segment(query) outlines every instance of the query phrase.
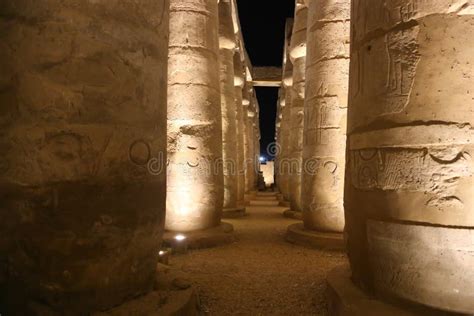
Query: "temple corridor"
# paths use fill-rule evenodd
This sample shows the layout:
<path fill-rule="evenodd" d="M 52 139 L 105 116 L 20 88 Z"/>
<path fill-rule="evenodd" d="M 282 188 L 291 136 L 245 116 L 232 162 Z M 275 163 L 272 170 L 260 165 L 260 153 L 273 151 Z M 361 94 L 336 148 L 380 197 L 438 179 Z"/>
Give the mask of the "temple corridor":
<path fill-rule="evenodd" d="M 326 304 L 324 297 L 327 273 L 336 266 L 347 263 L 346 255 L 341 252 L 313 249 L 296 246 L 285 241 L 286 227 L 299 221 L 283 217 L 282 212 L 287 208 L 279 206 L 248 206 L 246 217 L 225 220 L 234 225 L 238 241 L 221 247 L 190 252 L 183 255 L 178 255 L 170 259 L 171 266 L 186 272 L 189 278 L 199 289 L 202 311 L 210 315 L 327 315 Z"/>
<path fill-rule="evenodd" d="M 474 316 L 474 0 L 0 0 L 0 316 L 199 316 L 204 315 L 287 316 Z"/>

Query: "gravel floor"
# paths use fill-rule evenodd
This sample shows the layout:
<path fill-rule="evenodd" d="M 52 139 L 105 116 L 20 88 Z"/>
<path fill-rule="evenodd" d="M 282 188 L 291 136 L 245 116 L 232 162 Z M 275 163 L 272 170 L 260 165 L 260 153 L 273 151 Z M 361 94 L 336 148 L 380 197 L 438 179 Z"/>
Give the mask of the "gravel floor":
<path fill-rule="evenodd" d="M 188 273 L 191 280 L 198 287 L 203 309 L 206 315 L 326 315 L 326 308 L 324 300 L 325 274 L 334 267 L 345 263 L 348 258 L 342 253 L 322 251 L 299 247 L 285 242 L 284 237 L 287 226 L 298 221 L 284 218 L 282 215 L 283 207 L 248 207 L 246 212 L 250 215 L 240 219 L 226 221 L 233 224 L 239 241 L 231 245 L 205 250 L 193 251 L 183 255 L 178 255 L 171 258 L 171 265 Z"/>

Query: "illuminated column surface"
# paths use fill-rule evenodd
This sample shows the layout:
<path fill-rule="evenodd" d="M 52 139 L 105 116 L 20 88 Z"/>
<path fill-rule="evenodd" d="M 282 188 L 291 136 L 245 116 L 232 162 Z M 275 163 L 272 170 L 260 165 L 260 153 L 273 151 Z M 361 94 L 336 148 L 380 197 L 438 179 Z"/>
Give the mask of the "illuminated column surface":
<path fill-rule="evenodd" d="M 292 98 L 290 112 L 290 134 L 289 155 L 290 159 L 289 192 L 291 211 L 301 211 L 301 198 L 302 162 L 303 140 L 304 109 L 306 50 L 306 26 L 308 9 L 304 4 L 300 4 L 298 0 L 296 4 L 295 19 L 291 41 L 290 56 L 293 66 L 293 73 Z"/>
<path fill-rule="evenodd" d="M 253 134 L 254 148 L 253 150 L 254 154 L 253 159 L 254 181 L 254 186 L 258 191 L 258 186 L 260 166 L 260 159 L 259 161 L 260 153 L 260 141 L 261 137 L 259 119 L 259 115 L 260 113 L 258 100 L 256 96 L 256 92 L 254 90 L 253 99 L 254 107 L 255 111 L 255 115 L 253 117 L 254 136 Z"/>
<path fill-rule="evenodd" d="M 354 281 L 359 285 L 372 290 L 377 296 L 404 300 L 440 309 L 470 314 L 474 313 L 474 176 L 473 148 L 474 100 L 473 96 L 474 76 L 473 58 L 474 8 L 469 2 L 437 1 L 418 1 L 416 6 L 409 0 L 387 1 L 360 0 L 353 3 L 352 14 L 350 97 L 348 120 L 348 156 L 345 203 L 349 254 Z"/>
<path fill-rule="evenodd" d="M 234 67 L 233 63 L 234 57 L 234 51 L 236 47 L 236 37 L 233 28 L 233 24 L 231 14 L 231 4 L 230 0 L 220 0 L 218 7 L 219 13 L 219 52 L 220 74 L 221 101 L 223 154 L 224 184 L 224 211 L 237 208 L 238 185 L 237 166 L 238 153 L 237 134 L 237 121 L 235 96 L 234 87 Z"/>
<path fill-rule="evenodd" d="M 247 109 L 245 126 L 245 130 L 246 167 L 245 171 L 246 181 L 246 193 L 249 194 L 256 190 L 255 165 L 255 147 L 254 136 L 255 138 L 254 118 L 256 114 L 255 111 L 255 105 L 252 99 L 253 97 L 253 88 L 250 87 L 250 83 L 248 81 L 244 89 L 244 105 L 247 104 Z"/>
<path fill-rule="evenodd" d="M 218 10 L 216 1 L 208 0 L 171 0 L 170 17 L 170 38 L 168 94 L 168 170 L 166 230 L 178 232 L 187 232 L 204 229 L 216 226 L 220 223 L 223 201 L 222 145 L 221 107 L 219 83 L 218 40 Z"/>
<path fill-rule="evenodd" d="M 307 59 L 304 137 L 303 154 L 302 195 L 303 219 L 305 228 L 312 230 L 343 233 L 344 225 L 344 214 L 343 203 L 346 137 L 347 105 L 349 77 L 350 0 L 331 1 L 327 0 L 320 1 L 311 1 L 308 14 Z"/>
<path fill-rule="evenodd" d="M 143 0 L 138 7 L 134 1 L 22 1 L 2 0 L 0 53 L 0 103 L 2 108 L 0 130 L 0 212 L 1 216 L 0 269 L 0 308 L 12 315 L 64 314 L 80 315 L 121 304 L 125 299 L 145 293 L 153 289 L 165 215 L 165 170 L 157 164 L 152 172 L 147 166 L 151 158 L 166 160 L 166 91 L 168 39 L 168 1 Z"/>
<path fill-rule="evenodd" d="M 279 143 L 281 139 L 281 134 L 282 104 L 285 105 L 284 96 L 284 89 L 279 89 L 278 93 L 276 118 L 275 123 L 275 130 L 274 145 L 267 147 L 267 151 L 274 154 L 274 178 L 276 186 L 279 190 L 280 184 L 280 176 L 279 163 L 281 160 L 281 153 L 280 148 L 281 148 Z"/>
<path fill-rule="evenodd" d="M 237 202 L 238 207 L 242 207 L 245 203 L 244 199 L 245 191 L 245 173 L 244 171 L 245 167 L 244 163 L 245 161 L 245 151 L 244 146 L 245 130 L 246 108 L 243 104 L 243 90 L 245 81 L 244 74 L 244 69 L 242 63 L 240 52 L 236 52 L 234 56 L 234 87 L 236 108 L 237 138 L 237 175 L 238 179 Z"/>
<path fill-rule="evenodd" d="M 280 138 L 279 142 L 280 158 L 279 164 L 280 178 L 280 190 L 285 201 L 290 201 L 290 174 L 291 164 L 290 157 L 291 159 L 290 148 L 290 124 L 292 97 L 293 75 L 293 68 L 289 56 L 287 56 L 284 66 L 282 84 L 282 91 L 284 91 L 284 98 L 281 112 L 282 116 Z"/>

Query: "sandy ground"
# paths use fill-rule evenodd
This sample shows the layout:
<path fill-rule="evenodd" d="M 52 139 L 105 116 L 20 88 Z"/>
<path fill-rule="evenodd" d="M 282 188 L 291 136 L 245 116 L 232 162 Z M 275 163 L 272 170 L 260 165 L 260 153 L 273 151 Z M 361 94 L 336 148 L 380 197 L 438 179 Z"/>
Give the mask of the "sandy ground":
<path fill-rule="evenodd" d="M 191 280 L 199 290 L 203 311 L 207 315 L 326 315 L 326 306 L 324 301 L 325 281 L 325 274 L 334 267 L 346 263 L 347 257 L 341 253 L 309 249 L 289 244 L 283 239 L 287 226 L 298 221 L 284 218 L 282 215 L 283 207 L 247 207 L 248 217 L 225 221 L 233 223 L 239 242 L 217 248 L 195 251 L 172 257 L 169 264 L 188 273 Z"/>

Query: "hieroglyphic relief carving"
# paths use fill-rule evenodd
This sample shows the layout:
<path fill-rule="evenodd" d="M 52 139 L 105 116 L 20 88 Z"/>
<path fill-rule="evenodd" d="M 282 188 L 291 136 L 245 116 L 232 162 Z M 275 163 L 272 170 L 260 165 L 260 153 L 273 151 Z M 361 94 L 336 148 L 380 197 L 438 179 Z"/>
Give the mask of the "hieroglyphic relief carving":
<path fill-rule="evenodd" d="M 445 148 L 436 148 L 432 149 L 422 148 L 389 148 L 383 149 L 375 148 L 371 149 L 354 150 L 350 152 L 351 174 L 352 183 L 355 188 L 363 190 L 372 190 L 377 189 L 386 191 L 397 190 L 422 192 L 439 195 L 441 201 L 448 202 L 447 196 L 452 198 L 448 199 L 453 201 L 460 178 L 474 176 L 474 170 L 471 156 L 461 149 Z"/>
<path fill-rule="evenodd" d="M 314 100 L 312 101 L 316 104 L 312 107 L 305 108 L 305 131 L 311 134 L 312 137 L 305 137 L 305 145 L 313 146 L 316 145 L 327 145 L 331 140 L 331 130 L 337 130 L 341 128 L 341 121 L 345 116 L 345 109 L 339 107 L 337 97 L 329 97 Z"/>
<path fill-rule="evenodd" d="M 416 39 L 419 30 L 417 26 L 410 29 L 389 33 L 384 36 L 373 40 L 361 47 L 358 52 L 353 53 L 352 78 L 351 94 L 355 99 L 354 105 L 359 106 L 367 106 L 367 102 L 377 102 L 378 106 L 373 108 L 370 114 L 372 116 L 376 116 L 401 112 L 407 105 L 410 100 L 410 95 L 414 81 L 415 74 L 417 65 L 419 61 L 418 46 Z M 370 63 L 365 61 L 370 59 Z M 371 87 L 377 87 L 375 90 Z"/>

